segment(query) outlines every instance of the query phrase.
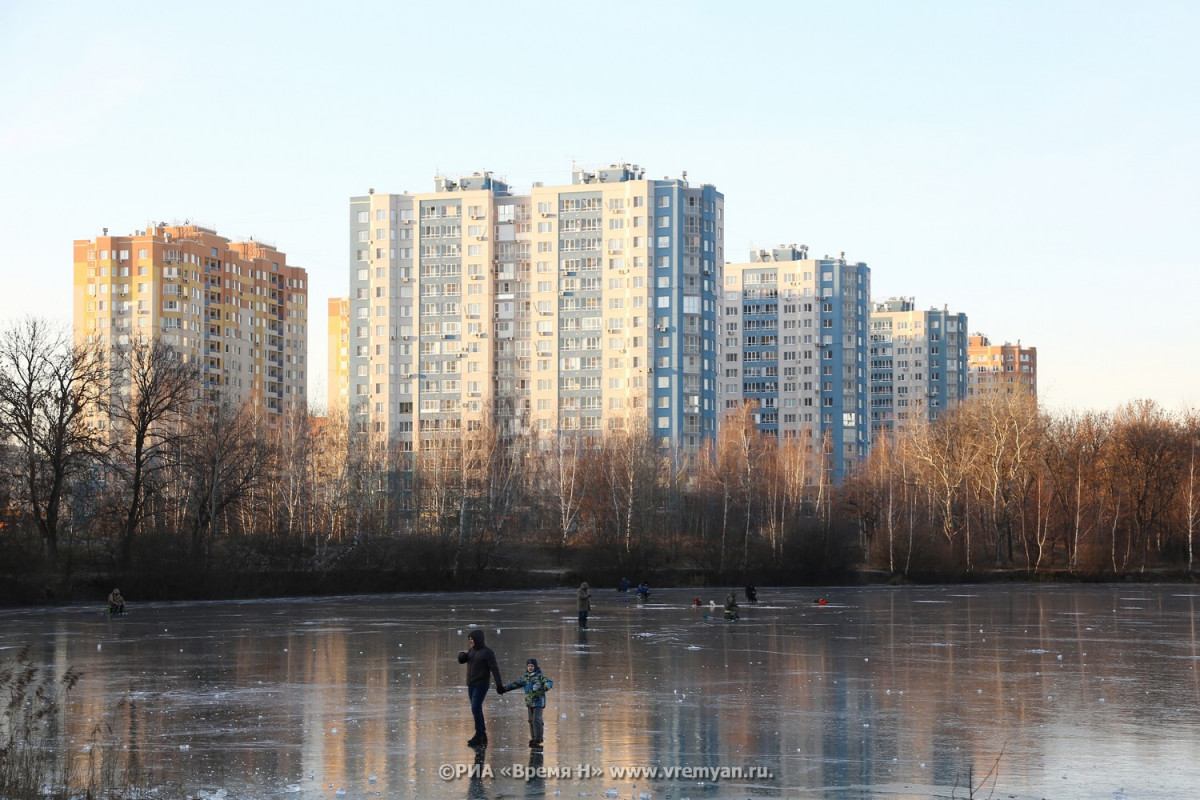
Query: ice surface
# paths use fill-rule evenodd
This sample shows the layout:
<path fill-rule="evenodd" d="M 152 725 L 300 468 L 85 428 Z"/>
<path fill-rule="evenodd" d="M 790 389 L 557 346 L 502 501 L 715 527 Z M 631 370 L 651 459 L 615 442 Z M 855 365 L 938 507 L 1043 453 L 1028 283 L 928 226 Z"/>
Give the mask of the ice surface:
<path fill-rule="evenodd" d="M 562 613 L 575 591 L 430 594 L 219 603 L 139 604 L 130 590 L 130 615 L 114 619 L 82 607 L 0 610 L 0 662 L 28 643 L 36 662 L 53 675 L 71 665 L 83 671 L 62 736 L 62 752 L 83 759 L 97 721 L 106 719 L 120 743 L 106 752 L 149 769 L 162 796 L 229 798 L 619 797 L 641 800 L 756 797 L 867 798 L 1127 798 L 1149 800 L 1197 796 L 1200 777 L 1200 591 L 1169 585 L 822 588 L 825 605 L 814 604 L 812 590 L 759 588 L 760 604 L 741 603 L 741 619 L 727 624 L 706 605 L 726 590 L 657 589 L 645 605 L 615 591 L 595 590 L 587 630 Z M 472 730 L 459 652 L 472 628 L 484 628 L 507 681 L 519 675 L 531 655 L 556 683 L 548 695 L 545 750 L 531 750 L 522 693 L 489 694 L 485 703 L 491 745 L 478 751 L 464 745 Z"/>

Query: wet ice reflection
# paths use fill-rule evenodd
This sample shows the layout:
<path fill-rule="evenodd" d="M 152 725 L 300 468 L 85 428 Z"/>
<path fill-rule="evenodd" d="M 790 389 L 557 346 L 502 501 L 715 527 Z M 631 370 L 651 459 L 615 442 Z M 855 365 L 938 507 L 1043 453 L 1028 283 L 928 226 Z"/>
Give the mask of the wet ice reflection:
<path fill-rule="evenodd" d="M 190 604 L 131 604 L 132 614 L 112 621 L 89 608 L 0 611 L 0 644 L 8 655 L 25 642 L 35 645 L 35 658 L 49 669 L 82 668 L 63 751 L 81 754 L 97 721 L 108 721 L 123 743 L 117 757 L 134 760 L 178 795 L 242 798 L 393 797 L 699 797 L 924 798 L 980 796 L 1027 798 L 1171 798 L 1192 796 L 1200 782 L 1200 646 L 1194 621 L 1200 592 L 1181 586 L 983 587 L 822 589 L 828 604 L 816 605 L 813 590 L 763 588 L 734 624 L 719 619 L 724 590 L 659 590 L 642 606 L 629 594 L 595 589 L 589 629 L 576 626 L 573 590 Z M 507 681 L 517 676 L 530 655 L 556 683 L 547 700 L 545 753 L 530 753 L 522 695 L 490 693 L 485 704 L 491 746 L 477 753 L 464 745 L 472 731 L 462 668 L 454 658 L 475 626 L 485 630 Z M 747 779 L 720 773 L 735 768 L 754 773 Z M 561 774 L 524 780 L 541 769 Z M 631 772 L 658 768 L 658 777 Z"/>

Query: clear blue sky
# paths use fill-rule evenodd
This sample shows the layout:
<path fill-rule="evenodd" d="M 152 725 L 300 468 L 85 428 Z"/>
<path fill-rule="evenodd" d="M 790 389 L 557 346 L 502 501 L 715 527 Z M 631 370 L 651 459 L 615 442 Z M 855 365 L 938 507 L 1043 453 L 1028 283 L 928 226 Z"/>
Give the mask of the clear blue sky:
<path fill-rule="evenodd" d="M 150 220 L 193 219 L 230 236 L 270 240 L 311 275 L 310 392 L 325 398 L 325 299 L 347 293 L 347 199 L 372 187 L 380 192 L 429 191 L 434 174 L 492 170 L 516 187 L 569 182 L 571 166 L 630 161 L 646 167 L 648 177 L 679 176 L 716 185 L 726 198 L 726 260 L 746 261 L 749 247 L 807 243 L 814 255 L 842 252 L 871 266 L 875 300 L 900 295 L 969 314 L 971 331 L 1039 348 L 1041 398 L 1053 409 L 1108 409 L 1147 397 L 1174 411 L 1200 404 L 1200 369 L 1192 340 L 1198 298 L 1200 172 L 1200 2 L 624 2 L 101 3 L 0 1 L 0 259 L 0 322 L 30 313 L 70 320 L 72 239 L 141 228 Z"/>

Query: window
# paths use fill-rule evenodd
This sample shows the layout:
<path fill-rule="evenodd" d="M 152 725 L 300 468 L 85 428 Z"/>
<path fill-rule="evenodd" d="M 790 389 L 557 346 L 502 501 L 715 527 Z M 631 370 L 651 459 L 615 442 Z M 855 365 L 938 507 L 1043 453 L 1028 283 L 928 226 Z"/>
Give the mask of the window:
<path fill-rule="evenodd" d="M 369 211 L 359 211 L 357 215 L 357 219 L 358 223 L 364 224 L 369 222 Z"/>

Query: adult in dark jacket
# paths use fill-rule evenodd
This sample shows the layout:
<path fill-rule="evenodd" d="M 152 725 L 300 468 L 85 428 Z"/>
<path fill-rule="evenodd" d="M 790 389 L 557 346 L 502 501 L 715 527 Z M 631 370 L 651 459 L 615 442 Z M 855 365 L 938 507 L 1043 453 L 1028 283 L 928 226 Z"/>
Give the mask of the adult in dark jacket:
<path fill-rule="evenodd" d="M 588 582 L 583 582 L 578 590 L 577 595 L 578 622 L 580 626 L 586 627 L 589 613 L 591 608 L 590 603 L 591 592 Z"/>
<path fill-rule="evenodd" d="M 484 632 L 477 628 L 468 634 L 468 650 L 459 652 L 457 661 L 461 664 L 467 664 L 467 687 L 471 710 L 474 719 L 475 735 L 466 743 L 470 746 L 487 746 L 486 728 L 483 710 L 483 701 L 489 689 L 489 677 L 493 679 L 499 693 L 504 693 L 504 686 L 494 652 L 485 643 Z"/>

